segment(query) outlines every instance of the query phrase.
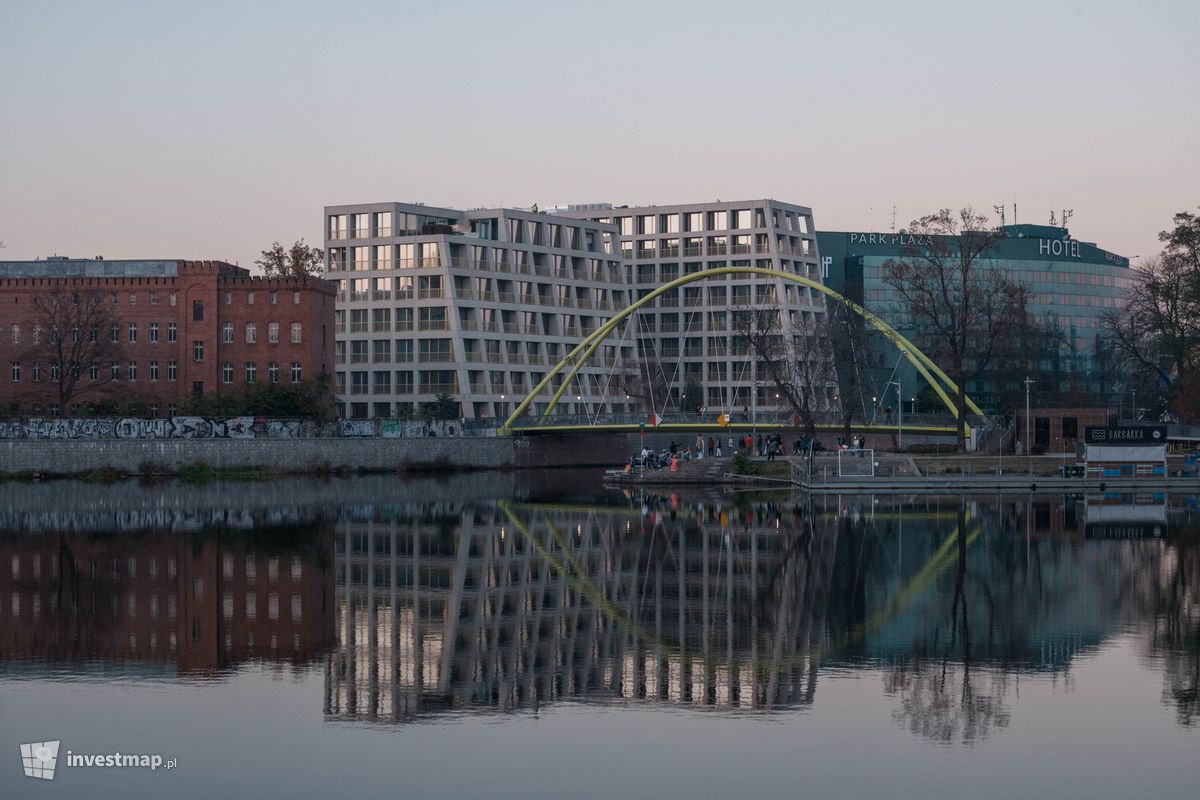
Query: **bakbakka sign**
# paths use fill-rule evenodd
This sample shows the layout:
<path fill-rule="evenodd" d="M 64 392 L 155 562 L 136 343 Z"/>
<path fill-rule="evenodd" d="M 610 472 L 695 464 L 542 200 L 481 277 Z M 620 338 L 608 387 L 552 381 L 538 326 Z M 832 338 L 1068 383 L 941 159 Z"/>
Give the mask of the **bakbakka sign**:
<path fill-rule="evenodd" d="M 1118 445 L 1122 444 L 1137 445 L 1144 445 L 1165 444 L 1167 440 L 1167 426 L 1118 426 L 1114 427 L 1085 427 L 1085 442 L 1089 444 L 1097 444 Z"/>

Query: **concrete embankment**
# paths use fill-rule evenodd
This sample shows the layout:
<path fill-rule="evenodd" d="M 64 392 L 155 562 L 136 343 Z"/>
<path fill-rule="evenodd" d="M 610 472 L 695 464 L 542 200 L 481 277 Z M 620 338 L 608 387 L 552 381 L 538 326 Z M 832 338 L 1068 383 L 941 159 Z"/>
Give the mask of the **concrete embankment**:
<path fill-rule="evenodd" d="M 233 439 L 0 440 L 0 473 L 21 474 L 78 475 L 104 469 L 130 473 L 150 471 L 176 473 L 186 466 L 201 461 L 218 470 L 256 467 L 283 472 L 316 473 L 343 470 L 371 470 L 375 471 L 437 469 L 455 470 L 610 465 L 626 458 L 622 443 L 584 436 L 565 441 L 558 437 L 527 439 L 486 437 Z"/>

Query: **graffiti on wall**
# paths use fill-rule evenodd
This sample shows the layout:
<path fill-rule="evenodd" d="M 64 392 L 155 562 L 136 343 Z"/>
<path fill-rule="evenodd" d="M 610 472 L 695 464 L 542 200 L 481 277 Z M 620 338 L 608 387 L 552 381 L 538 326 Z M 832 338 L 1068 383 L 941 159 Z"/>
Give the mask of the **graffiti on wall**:
<path fill-rule="evenodd" d="M 258 418 L 246 416 L 224 419 L 217 419 L 194 416 L 183 416 L 168 418 L 150 418 L 48 419 L 0 420 L 0 440 L 13 439 L 37 440 L 54 439 L 203 439 L 252 438 L 307 438 L 333 434 L 332 427 L 305 420 L 287 420 Z"/>

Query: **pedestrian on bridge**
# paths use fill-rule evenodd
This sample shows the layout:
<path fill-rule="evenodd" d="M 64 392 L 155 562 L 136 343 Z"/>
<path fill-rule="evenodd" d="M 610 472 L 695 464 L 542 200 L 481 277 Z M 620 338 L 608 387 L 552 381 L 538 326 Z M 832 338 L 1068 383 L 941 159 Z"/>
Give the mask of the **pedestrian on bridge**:
<path fill-rule="evenodd" d="M 695 450 L 697 459 L 702 459 L 704 456 L 704 437 L 698 433 L 695 440 Z"/>

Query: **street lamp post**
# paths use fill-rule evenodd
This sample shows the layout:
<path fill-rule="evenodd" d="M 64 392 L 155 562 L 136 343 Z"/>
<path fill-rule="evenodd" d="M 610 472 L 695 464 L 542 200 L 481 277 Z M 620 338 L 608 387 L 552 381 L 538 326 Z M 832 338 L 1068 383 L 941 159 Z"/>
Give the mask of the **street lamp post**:
<path fill-rule="evenodd" d="M 755 380 L 752 383 L 752 402 L 751 406 L 752 418 L 752 441 L 749 450 L 751 455 L 755 454 L 753 448 L 754 448 L 757 442 L 757 423 L 756 419 L 757 403 L 757 389 L 759 385 L 759 381 Z"/>
<path fill-rule="evenodd" d="M 1027 454 L 1028 474 L 1032 477 L 1032 449 L 1030 439 L 1030 386 L 1034 381 L 1027 377 L 1024 381 L 1026 392 L 1026 427 L 1025 445 Z"/>

